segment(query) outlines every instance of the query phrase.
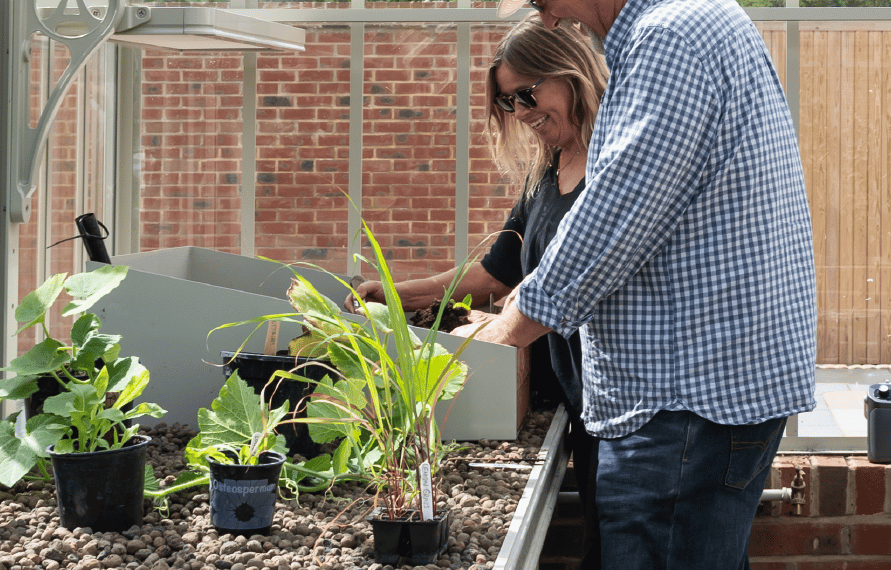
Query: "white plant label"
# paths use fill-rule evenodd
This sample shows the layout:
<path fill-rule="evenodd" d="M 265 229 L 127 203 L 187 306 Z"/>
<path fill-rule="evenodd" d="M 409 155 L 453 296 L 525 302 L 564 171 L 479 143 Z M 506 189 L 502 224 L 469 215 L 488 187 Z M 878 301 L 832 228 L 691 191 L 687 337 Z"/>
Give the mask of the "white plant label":
<path fill-rule="evenodd" d="M 420 469 L 421 505 L 421 520 L 431 520 L 433 516 L 432 488 L 431 471 L 429 462 L 425 461 L 420 465 Z"/>

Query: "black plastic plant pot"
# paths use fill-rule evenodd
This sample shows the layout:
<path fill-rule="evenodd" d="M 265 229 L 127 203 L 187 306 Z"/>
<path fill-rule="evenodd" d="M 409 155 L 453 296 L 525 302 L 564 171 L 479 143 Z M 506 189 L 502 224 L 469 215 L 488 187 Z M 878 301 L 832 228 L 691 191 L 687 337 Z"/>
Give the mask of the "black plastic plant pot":
<path fill-rule="evenodd" d="M 447 549 L 450 523 L 450 511 L 440 511 L 433 519 L 422 521 L 415 510 L 408 511 L 405 516 L 392 520 L 387 515 L 383 508 L 377 507 L 367 518 L 373 528 L 375 561 L 381 564 L 396 565 L 403 563 L 414 565 L 424 565 L 436 563 L 440 557 Z"/>
<path fill-rule="evenodd" d="M 52 461 L 61 526 L 65 528 L 89 527 L 95 532 L 122 532 L 135 525 L 143 525 L 143 495 L 146 458 L 146 449 L 151 440 L 148 436 L 136 435 L 121 449 L 82 453 L 56 454 L 52 446 L 47 449 Z"/>
<path fill-rule="evenodd" d="M 43 405 L 48 398 L 61 394 L 64 390 L 61 384 L 51 375 L 37 376 L 37 390 L 24 400 L 24 406 L 25 418 L 29 419 L 34 416 L 43 413 Z M 122 407 L 122 411 L 127 412 L 133 408 L 133 402 L 130 402 Z M 123 420 L 124 427 L 130 427 L 132 424 L 132 420 Z M 87 380 L 89 376 L 83 375 L 76 375 L 81 380 Z M 76 437 L 77 432 L 75 429 L 72 437 Z"/>
<path fill-rule="evenodd" d="M 260 454 L 259 465 L 222 464 L 209 459 L 210 475 L 210 515 L 213 526 L 222 534 L 227 533 L 237 535 L 269 534 L 273 522 L 279 477 L 286 457 L 279 452 L 267 451 Z"/>
<path fill-rule="evenodd" d="M 24 400 L 24 405 L 25 417 L 28 419 L 43 412 L 43 403 L 49 398 L 60 394 L 63 388 L 53 376 L 47 375 L 37 377 L 37 391 Z"/>
<path fill-rule="evenodd" d="M 289 371 L 300 365 L 307 364 L 294 373 L 315 380 L 320 380 L 330 372 L 326 367 L 315 363 L 314 359 L 296 358 L 290 356 L 268 355 L 252 353 L 238 353 L 233 360 L 234 351 L 222 351 L 225 378 L 229 378 L 236 369 L 241 379 L 251 386 L 256 395 L 260 395 L 274 373 L 279 370 Z M 295 417 L 305 417 L 305 407 L 300 405 L 302 398 L 314 391 L 314 386 L 304 382 L 282 379 L 281 382 L 271 384 L 266 390 L 265 400 L 274 408 L 282 406 L 286 400 L 289 403 L 291 413 L 296 411 Z M 277 431 L 284 435 L 289 454 L 299 454 L 307 459 L 319 455 L 320 446 L 310 438 L 306 424 L 290 423 L 279 427 Z"/>

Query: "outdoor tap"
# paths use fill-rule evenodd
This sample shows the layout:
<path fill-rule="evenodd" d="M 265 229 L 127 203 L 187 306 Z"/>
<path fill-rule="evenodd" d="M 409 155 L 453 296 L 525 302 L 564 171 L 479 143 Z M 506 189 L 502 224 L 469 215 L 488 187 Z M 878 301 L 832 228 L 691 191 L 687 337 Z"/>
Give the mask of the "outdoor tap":
<path fill-rule="evenodd" d="M 804 488 L 805 488 L 804 473 L 804 469 L 800 466 L 796 465 L 797 474 L 791 483 L 792 491 L 792 497 L 791 502 L 793 506 L 793 516 L 801 516 L 802 512 L 802 507 L 805 503 Z"/>

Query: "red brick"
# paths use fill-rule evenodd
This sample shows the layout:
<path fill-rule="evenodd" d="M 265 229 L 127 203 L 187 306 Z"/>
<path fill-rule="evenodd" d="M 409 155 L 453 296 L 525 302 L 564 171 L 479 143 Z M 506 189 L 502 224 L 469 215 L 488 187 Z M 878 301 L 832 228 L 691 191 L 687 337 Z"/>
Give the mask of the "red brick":
<path fill-rule="evenodd" d="M 886 559 L 856 560 L 852 560 L 848 558 L 842 559 L 837 558 L 829 561 L 811 561 L 801 562 L 794 566 L 794 570 L 887 570 L 891 569 L 891 561 Z"/>
<path fill-rule="evenodd" d="M 878 555 L 891 555 L 891 521 L 883 521 L 887 524 L 858 524 L 852 525 L 850 530 L 851 536 L 851 550 L 853 554 Z M 889 568 L 891 568 L 891 557 L 889 557 Z"/>
<path fill-rule="evenodd" d="M 763 522 L 756 520 L 753 525 L 749 546 L 749 555 L 754 556 L 777 556 L 841 554 L 843 549 L 842 544 L 843 524 L 816 524 L 803 519 L 794 519 L 795 522 L 784 520 L 780 522 Z"/>
<path fill-rule="evenodd" d="M 863 515 L 869 515 L 883 512 L 887 490 L 886 485 L 886 476 L 887 470 L 885 466 L 871 463 L 861 456 L 851 459 L 854 473 L 854 481 L 855 505 L 854 514 Z"/>
<path fill-rule="evenodd" d="M 832 456 L 822 456 L 814 458 L 812 474 L 811 478 L 817 494 L 817 506 L 818 512 L 814 513 L 820 516 L 841 516 L 849 513 L 848 504 L 848 466 L 845 458 Z"/>
<path fill-rule="evenodd" d="M 750 560 L 750 564 L 751 570 L 790 570 L 790 564 L 785 562 L 761 562 L 754 560 Z"/>

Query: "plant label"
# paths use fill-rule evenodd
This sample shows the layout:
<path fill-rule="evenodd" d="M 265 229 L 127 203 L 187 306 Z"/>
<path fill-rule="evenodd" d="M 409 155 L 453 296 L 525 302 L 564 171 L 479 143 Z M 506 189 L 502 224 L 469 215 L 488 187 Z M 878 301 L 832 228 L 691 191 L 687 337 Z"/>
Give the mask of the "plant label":
<path fill-rule="evenodd" d="M 422 520 L 432 520 L 433 514 L 431 470 L 429 462 L 425 461 L 420 466 L 421 505 L 421 510 Z"/>

